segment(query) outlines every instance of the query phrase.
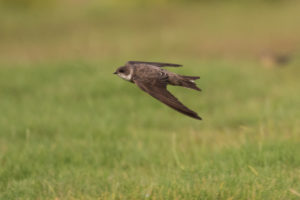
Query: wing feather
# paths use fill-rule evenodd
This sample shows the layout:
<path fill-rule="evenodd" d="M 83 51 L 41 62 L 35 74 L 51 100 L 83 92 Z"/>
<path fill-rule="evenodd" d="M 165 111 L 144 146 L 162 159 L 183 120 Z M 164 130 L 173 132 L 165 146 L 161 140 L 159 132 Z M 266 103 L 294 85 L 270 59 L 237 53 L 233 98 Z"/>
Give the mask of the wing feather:
<path fill-rule="evenodd" d="M 129 61 L 126 63 L 131 64 L 142 64 L 155 66 L 160 67 L 180 67 L 183 65 L 170 63 L 153 62 L 135 61 Z"/>
<path fill-rule="evenodd" d="M 201 116 L 200 118 L 197 113 L 191 110 L 185 106 L 174 96 L 166 89 L 167 83 L 164 81 L 149 80 L 145 81 L 140 79 L 134 79 L 134 81 L 141 89 L 149 94 L 153 97 L 170 107 L 178 111 L 179 112 L 191 117 L 197 119 L 201 120 Z"/>

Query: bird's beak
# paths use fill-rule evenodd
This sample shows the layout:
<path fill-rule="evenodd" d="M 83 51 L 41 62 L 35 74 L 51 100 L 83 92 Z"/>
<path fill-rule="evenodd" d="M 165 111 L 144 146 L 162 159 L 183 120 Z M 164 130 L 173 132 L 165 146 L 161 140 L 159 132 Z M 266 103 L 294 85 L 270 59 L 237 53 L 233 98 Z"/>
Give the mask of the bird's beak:
<path fill-rule="evenodd" d="M 116 71 L 112 74 L 117 74 L 117 71 Z"/>

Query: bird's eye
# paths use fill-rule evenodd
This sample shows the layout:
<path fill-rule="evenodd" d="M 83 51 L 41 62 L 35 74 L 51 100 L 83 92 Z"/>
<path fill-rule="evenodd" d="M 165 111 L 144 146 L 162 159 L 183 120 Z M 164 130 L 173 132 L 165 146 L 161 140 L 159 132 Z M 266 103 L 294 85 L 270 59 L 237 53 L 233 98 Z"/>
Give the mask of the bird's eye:
<path fill-rule="evenodd" d="M 121 73 L 124 73 L 124 70 L 122 69 L 118 71 Z"/>

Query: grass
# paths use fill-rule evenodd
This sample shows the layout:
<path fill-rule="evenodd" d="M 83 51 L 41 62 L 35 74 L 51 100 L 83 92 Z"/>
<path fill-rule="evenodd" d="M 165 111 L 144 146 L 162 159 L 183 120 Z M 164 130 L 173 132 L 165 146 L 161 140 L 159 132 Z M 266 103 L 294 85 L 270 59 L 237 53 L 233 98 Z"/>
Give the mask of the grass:
<path fill-rule="evenodd" d="M 0 129 L 1 167 L 0 198 L 6 199 L 144 199 L 299 199 L 292 191 L 300 191 L 299 176 L 300 158 L 299 117 L 298 102 L 300 101 L 298 81 L 299 68 L 293 66 L 272 71 L 258 67 L 251 63 L 241 67 L 239 63 L 230 63 L 215 61 L 191 62 L 187 61 L 185 67 L 175 70 L 184 74 L 199 74 L 203 77 L 198 83 L 204 91 L 200 93 L 180 88 L 169 88 L 188 105 L 198 111 L 203 121 L 194 120 L 179 114 L 152 99 L 133 85 L 116 77 L 111 74 L 116 63 L 111 62 L 91 63 L 82 62 L 49 64 L 38 64 L 31 66 L 2 67 L 0 75 L 1 105 Z"/>
<path fill-rule="evenodd" d="M 28 12 L 6 10 L 0 13 L 1 34 L 0 57 L 0 199 L 213 199 L 300 199 L 300 123 L 299 44 L 299 27 L 293 20 L 299 19 L 297 3 L 254 6 L 215 4 L 184 6 L 169 6 L 105 10 L 97 5 L 84 7 L 78 0 L 80 7 L 70 7 L 70 12 L 63 12 L 65 7 L 49 12 L 48 10 Z M 149 96 L 134 85 L 124 81 L 112 74 L 118 66 L 130 59 L 179 62 L 184 68 L 167 68 L 172 71 L 185 75 L 200 75 L 201 79 L 196 82 L 203 89 L 201 93 L 183 88 L 169 86 L 169 90 L 190 108 L 198 112 L 204 121 L 195 120 L 172 110 Z M 255 56 L 263 49 L 278 50 L 293 50 L 292 60 L 284 67 L 264 68 Z"/>
<path fill-rule="evenodd" d="M 1 26 L 0 37 L 0 61 L 15 61 L 24 62 L 52 60 L 72 60 L 76 58 L 92 60 L 146 59 L 153 58 L 160 60 L 170 60 L 179 62 L 183 59 L 202 59 L 208 57 L 242 58 L 253 59 L 263 52 L 295 53 L 299 51 L 300 41 L 300 26 L 298 22 L 300 18 L 299 12 L 300 6 L 299 1 L 291 1 L 284 4 L 237 4 L 204 4 L 187 6 L 177 5 L 141 7 L 134 7 L 108 8 L 101 6 L 73 5 L 63 6 L 59 9 L 30 12 L 26 14 L 19 11 L 10 12 L 0 7 L 0 22 Z M 68 12 L 64 11 L 68 6 Z"/>

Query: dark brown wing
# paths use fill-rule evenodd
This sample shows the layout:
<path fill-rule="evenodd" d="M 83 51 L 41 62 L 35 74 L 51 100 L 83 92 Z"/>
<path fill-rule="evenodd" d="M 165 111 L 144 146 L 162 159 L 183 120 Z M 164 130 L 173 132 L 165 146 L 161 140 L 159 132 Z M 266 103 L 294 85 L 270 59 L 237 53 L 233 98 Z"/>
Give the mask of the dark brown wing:
<path fill-rule="evenodd" d="M 155 62 L 151 62 L 135 61 L 128 61 L 127 64 L 143 64 L 155 66 L 160 67 L 168 67 L 166 66 L 173 67 L 179 67 L 183 66 L 179 64 L 165 63 Z"/>
<path fill-rule="evenodd" d="M 150 79 L 145 80 L 139 79 L 135 79 L 133 80 L 141 89 L 168 106 L 180 112 L 193 118 L 201 120 L 201 116 L 200 118 L 197 113 L 189 109 L 185 106 L 175 97 L 168 91 L 166 87 L 167 85 L 167 79 L 161 78 L 163 79 L 157 80 L 153 80 L 155 79 L 149 80 Z"/>

